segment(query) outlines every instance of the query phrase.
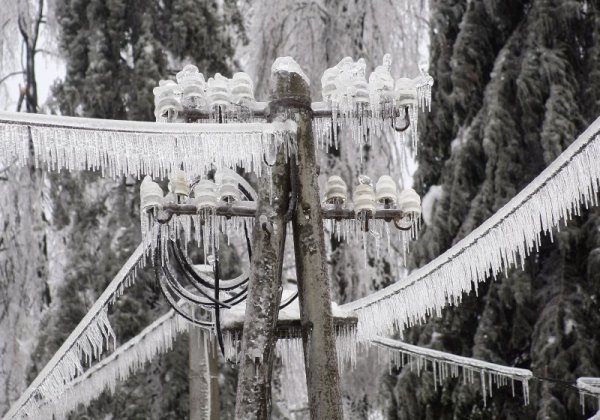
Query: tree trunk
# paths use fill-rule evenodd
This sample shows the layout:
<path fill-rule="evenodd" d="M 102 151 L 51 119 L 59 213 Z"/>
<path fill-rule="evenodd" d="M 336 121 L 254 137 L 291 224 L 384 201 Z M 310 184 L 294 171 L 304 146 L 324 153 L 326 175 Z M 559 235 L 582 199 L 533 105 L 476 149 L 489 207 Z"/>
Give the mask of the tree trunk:
<path fill-rule="evenodd" d="M 259 180 L 257 211 L 253 237 L 253 251 L 243 332 L 235 414 L 236 419 L 265 419 L 270 417 L 272 365 L 275 345 L 275 331 L 281 295 L 281 275 L 286 228 L 285 214 L 287 210 L 289 198 L 289 168 L 283 147 L 279 147 L 276 162 L 270 169 L 263 163 L 262 174 Z M 287 118 L 285 112 L 278 109 L 271 108 L 270 120 Z M 274 96 L 285 96 L 286 92 L 279 90 L 279 75 L 274 75 Z"/>
<path fill-rule="evenodd" d="M 290 83 L 293 87 L 298 127 L 297 138 L 298 150 L 295 186 L 297 190 L 297 207 L 293 218 L 294 244 L 300 304 L 302 333 L 310 412 L 312 419 L 343 419 L 334 327 L 331 309 L 331 294 L 327 268 L 322 215 L 320 203 L 314 140 L 312 129 L 312 113 L 309 87 L 302 78 L 291 76 Z"/>

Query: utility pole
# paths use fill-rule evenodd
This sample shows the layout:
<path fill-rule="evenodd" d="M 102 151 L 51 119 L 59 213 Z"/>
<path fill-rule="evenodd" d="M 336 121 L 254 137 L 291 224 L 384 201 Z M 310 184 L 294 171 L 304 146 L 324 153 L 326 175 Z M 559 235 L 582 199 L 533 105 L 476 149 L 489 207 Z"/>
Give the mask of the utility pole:
<path fill-rule="evenodd" d="M 294 82 L 295 103 L 290 110 L 297 115 L 296 121 L 298 125 L 297 138 L 297 161 L 295 186 L 297 190 L 297 207 L 292 220 L 297 277 L 307 386 L 311 419 L 322 419 L 335 420 L 343 418 L 334 326 L 331 308 L 331 294 L 326 261 L 323 219 L 320 201 L 315 153 L 315 145 L 312 127 L 312 118 L 313 114 L 309 86 L 301 77 L 289 79 Z"/>
<path fill-rule="evenodd" d="M 209 337 L 209 333 L 197 327 L 191 327 L 189 334 L 189 402 L 190 420 L 219 420 L 220 416 L 220 404 L 218 378 L 218 368 L 216 342 Z"/>
<path fill-rule="evenodd" d="M 278 151 L 277 160 L 271 170 L 270 180 L 265 167 L 259 181 L 257 210 L 253 242 L 253 254 L 243 333 L 236 405 L 236 418 L 268 418 L 270 414 L 270 390 L 276 326 L 281 293 L 281 266 L 283 258 L 286 223 L 292 220 L 300 303 L 302 333 L 311 419 L 342 420 L 342 412 L 334 326 L 331 310 L 330 289 L 326 265 L 322 215 L 318 190 L 314 140 L 312 130 L 312 112 L 309 85 L 299 73 L 275 68 L 271 78 L 271 100 L 268 113 L 270 121 L 292 118 L 298 123 L 296 163 L 293 158 L 288 165 L 283 147 Z M 291 186 L 292 196 L 288 199 L 290 191 L 290 164 L 292 168 Z"/>
<path fill-rule="evenodd" d="M 253 233 L 252 259 L 241 348 L 241 359 L 239 368 L 235 415 L 235 419 L 270 419 L 272 369 L 275 346 L 275 329 L 278 317 L 282 288 L 281 274 L 285 241 L 290 187 L 289 182 L 289 164 L 284 147 L 279 147 L 275 162 L 271 168 L 263 160 L 262 171 L 258 184 L 257 208 Z M 288 119 L 285 107 L 277 105 L 277 100 L 291 96 L 284 79 L 288 75 L 276 71 L 271 77 L 273 102 L 270 103 L 269 121 Z"/>

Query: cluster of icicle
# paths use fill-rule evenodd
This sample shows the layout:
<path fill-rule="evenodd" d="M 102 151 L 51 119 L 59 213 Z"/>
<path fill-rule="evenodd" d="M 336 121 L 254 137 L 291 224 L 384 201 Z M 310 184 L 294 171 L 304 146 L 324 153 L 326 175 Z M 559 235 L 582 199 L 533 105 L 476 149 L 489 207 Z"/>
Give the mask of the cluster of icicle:
<path fill-rule="evenodd" d="M 175 339 L 180 332 L 187 331 L 190 324 L 172 310 L 147 327 L 139 334 L 118 348 L 107 357 L 67 384 L 62 394 L 51 400 L 40 409 L 43 418 L 50 418 L 54 415 L 60 418 L 66 418 L 69 413 L 77 408 L 79 404 L 86 405 L 107 389 L 114 394 L 117 382 L 126 380 L 130 376 L 144 367 L 145 363 L 152 360 L 158 355 L 163 354 L 171 350 Z"/>
<path fill-rule="evenodd" d="M 524 264 L 525 257 L 538 248 L 543 233 L 551 235 L 553 228 L 579 214 L 582 206 L 597 205 L 600 175 L 600 140 L 597 135 L 600 130 L 600 119 L 598 119 L 542 173 L 494 215 L 458 243 L 425 266 L 413 272 L 406 278 L 366 297 L 342 306 L 343 310 L 356 311 L 359 319 L 358 332 L 360 339 L 390 335 L 395 330 L 402 332 L 404 328 L 423 321 L 429 316 L 435 314 L 440 316 L 442 308 L 449 304 L 455 305 L 460 302 L 463 294 L 477 288 L 478 283 L 486 280 L 490 275 L 494 277 L 519 264 Z"/>
<path fill-rule="evenodd" d="M 134 252 L 100 297 L 57 352 L 6 415 L 5 419 L 20 418 L 52 418 L 44 415 L 41 411 L 43 405 L 61 396 L 66 391 L 66 385 L 84 373 L 84 365 L 88 365 L 97 360 L 109 349 L 116 347 L 116 338 L 107 316 L 108 306 L 113 303 L 117 296 L 121 295 L 127 287 L 133 283 L 135 273 L 143 264 L 143 249 L 141 244 Z"/>
<path fill-rule="evenodd" d="M 218 122 L 249 122 L 253 120 L 253 112 L 257 105 L 254 96 L 254 85 L 249 75 L 243 72 L 235 73 L 230 80 L 219 73 L 205 81 L 204 75 L 193 65 L 186 65 L 176 76 L 177 82 L 170 80 L 161 80 L 158 87 L 154 88 L 155 102 L 155 115 L 158 122 L 176 121 L 180 113 L 187 111 L 203 113 L 207 117 L 199 121 Z"/>
<path fill-rule="evenodd" d="M 582 414 L 585 414 L 585 397 L 590 396 L 594 398 L 598 404 L 597 407 L 600 411 L 600 378 L 592 377 L 579 377 L 576 383 L 579 390 L 580 400 L 581 405 L 582 409 Z"/>
<path fill-rule="evenodd" d="M 431 363 L 434 376 L 434 386 L 441 385 L 447 377 L 458 377 L 461 372 L 465 383 L 475 383 L 475 378 L 479 378 L 485 407 L 488 393 L 491 398 L 494 384 L 498 387 L 507 385 L 510 380 L 513 397 L 515 396 L 515 381 L 521 381 L 524 404 L 529 404 L 529 381 L 533 376 L 531 371 L 524 369 L 505 366 L 470 358 L 408 344 L 400 341 L 380 337 L 371 341 L 377 349 L 379 355 L 384 356 L 391 366 L 401 368 L 408 365 L 411 370 L 416 366 L 418 375 L 427 367 L 427 362 Z"/>
<path fill-rule="evenodd" d="M 168 260 L 168 247 L 169 241 L 176 241 L 182 244 L 185 252 L 189 244 L 194 243 L 203 251 L 203 257 L 205 258 L 211 255 L 216 255 L 219 249 L 220 236 L 224 235 L 229 245 L 230 237 L 244 235 L 244 231 L 247 230 L 248 236 L 252 237 L 254 218 L 233 216 L 229 217 L 216 215 L 213 208 L 202 208 L 194 215 L 173 215 L 167 223 L 159 223 L 155 218 L 156 209 L 141 213 L 141 219 L 142 241 L 145 247 L 147 255 L 153 255 L 155 250 L 160 247 L 163 262 Z"/>
<path fill-rule="evenodd" d="M 392 59 L 390 54 L 386 54 L 383 59 L 383 65 L 377 66 L 366 81 L 366 62 L 362 58 L 354 62 L 351 57 L 345 57 L 335 66 L 326 70 L 321 78 L 323 100 L 331 107 L 331 118 L 314 118 L 312 127 L 321 146 L 334 147 L 338 145 L 337 128 L 345 128 L 349 130 L 354 141 L 359 144 L 371 142 L 373 136 L 378 136 L 388 127 L 404 128 L 408 122 L 410 130 L 400 132 L 401 140 L 406 140 L 406 132 L 415 152 L 418 138 L 417 125 L 419 108 L 431 110 L 431 89 L 433 85 L 433 79 L 427 72 L 427 64 L 420 64 L 420 74 L 416 79 L 401 78 L 394 80 L 391 74 Z M 408 118 L 406 122 L 405 112 Z"/>
<path fill-rule="evenodd" d="M 383 219 L 370 219 L 368 231 L 364 231 L 364 222 L 357 219 L 324 219 L 324 225 L 325 229 L 331 237 L 339 241 L 344 241 L 354 245 L 362 246 L 366 265 L 368 243 L 371 239 L 374 243 L 376 253 L 376 257 L 380 258 L 381 251 L 389 255 L 391 250 L 402 249 L 403 263 L 407 260 L 406 256 L 409 251 L 409 245 L 412 240 L 418 239 L 418 233 L 420 229 L 421 221 L 420 216 L 410 216 L 412 225 L 410 230 L 400 230 L 393 228 L 393 234 L 389 223 Z"/>
<path fill-rule="evenodd" d="M 338 364 L 340 369 L 346 364 L 355 365 L 356 361 L 356 328 L 352 325 L 342 325 L 335 328 L 336 332 L 337 352 Z M 276 345 L 276 355 L 281 358 L 284 365 L 298 359 L 303 360 L 303 354 L 302 335 L 300 329 L 288 329 L 285 336 L 278 339 Z M 227 329 L 223 331 L 224 353 L 226 359 L 231 361 L 237 364 L 238 361 L 242 338 L 239 330 L 231 330 Z"/>
<path fill-rule="evenodd" d="M 292 121 L 268 123 L 223 124 L 151 123 L 109 120 L 103 120 L 28 114 L 24 117 L 18 113 L 0 113 L 0 165 L 5 166 L 15 163 L 25 167 L 29 163 L 32 155 L 36 167 L 45 166 L 52 170 L 99 170 L 104 176 L 117 177 L 129 175 L 139 178 L 143 173 L 161 179 L 176 169 L 182 169 L 191 175 L 203 174 L 216 167 L 234 168 L 239 165 L 246 171 L 253 171 L 260 175 L 263 158 L 282 145 L 290 156 L 295 155 L 295 141 L 296 124 Z"/>

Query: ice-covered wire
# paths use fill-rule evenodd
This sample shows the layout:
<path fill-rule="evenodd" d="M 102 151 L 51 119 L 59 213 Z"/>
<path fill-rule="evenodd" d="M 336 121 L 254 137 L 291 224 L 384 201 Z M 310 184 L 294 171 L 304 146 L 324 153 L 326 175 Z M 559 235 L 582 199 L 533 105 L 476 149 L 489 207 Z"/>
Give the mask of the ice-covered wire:
<path fill-rule="evenodd" d="M 507 270 L 519 263 L 524 264 L 525 257 L 538 247 L 543 233 L 552 234 L 552 229 L 580 212 L 582 207 L 597 205 L 600 175 L 600 142 L 598 137 L 600 122 L 600 117 L 552 163 L 516 196 L 480 226 L 451 248 L 423 267 L 414 271 L 407 277 L 362 299 L 343 305 L 343 309 L 356 312 L 359 318 L 358 333 L 362 339 L 389 334 L 396 330 L 402 331 L 406 327 L 423 321 L 432 314 L 441 315 L 442 308 L 449 304 L 459 304 L 463 294 L 477 288 L 478 283 Z"/>

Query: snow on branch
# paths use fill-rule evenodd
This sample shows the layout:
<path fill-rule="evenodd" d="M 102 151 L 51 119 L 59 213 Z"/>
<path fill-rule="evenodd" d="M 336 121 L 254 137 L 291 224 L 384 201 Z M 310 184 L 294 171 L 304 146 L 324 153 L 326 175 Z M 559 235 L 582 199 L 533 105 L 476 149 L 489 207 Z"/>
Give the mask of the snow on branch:
<path fill-rule="evenodd" d="M 136 270 L 143 262 L 144 249 L 141 243 L 92 307 L 43 369 L 6 414 L 4 419 L 23 418 L 48 418 L 40 415 L 40 409 L 41 405 L 58 397 L 65 391 L 65 385 L 84 373 L 83 364 L 99 359 L 105 350 L 112 346 L 116 346 L 115 336 L 107 316 L 108 305 L 112 303 L 135 278 Z"/>
<path fill-rule="evenodd" d="M 600 378 L 590 377 L 581 377 L 577 379 L 577 388 L 579 389 L 580 399 L 583 414 L 585 414 L 585 396 L 591 396 L 596 398 L 599 408 L 600 406 Z"/>
<path fill-rule="evenodd" d="M 494 277 L 519 263 L 524 264 L 525 257 L 539 246 L 542 232 L 552 235 L 553 228 L 579 214 L 582 206 L 597 205 L 600 174 L 600 143 L 598 135 L 600 128 L 600 117 L 551 164 L 536 178 L 495 214 L 454 246 L 426 265 L 414 271 L 406 278 L 366 297 L 342 306 L 346 310 L 356 311 L 358 318 L 358 335 L 361 339 L 390 334 L 396 329 L 402 332 L 405 327 L 424 321 L 426 317 L 435 314 L 440 317 L 442 308 L 449 304 L 456 305 L 461 301 L 463 294 L 477 288 L 477 284 L 486 280 L 490 275 Z"/>
<path fill-rule="evenodd" d="M 42 418 L 53 418 L 53 414 L 59 418 L 65 418 L 81 404 L 86 405 L 100 395 L 104 390 L 115 391 L 117 382 L 126 380 L 129 376 L 143 368 L 146 362 L 150 361 L 158 355 L 163 354 L 171 350 L 174 341 L 179 333 L 187 331 L 189 323 L 170 310 L 170 311 L 145 328 L 142 332 L 118 348 L 104 359 L 66 385 L 63 393 L 40 409 Z M 205 335 L 205 340 L 210 335 L 208 330 Z"/>
<path fill-rule="evenodd" d="M 139 178 L 143 174 L 164 178 L 174 169 L 183 167 L 184 172 L 194 175 L 203 174 L 214 166 L 234 168 L 238 165 L 249 171 L 259 172 L 264 155 L 281 145 L 285 146 L 288 155 L 294 154 L 293 145 L 297 125 L 293 121 L 265 123 L 223 124 L 203 123 L 199 124 L 122 121 L 6 112 L 0 112 L 0 165 L 8 165 L 14 162 L 24 166 L 29 163 L 32 145 L 35 167 L 45 166 L 53 170 L 100 170 L 104 175 L 112 177 L 131 175 Z"/>
<path fill-rule="evenodd" d="M 408 362 L 412 370 L 413 362 L 416 362 L 418 374 L 425 368 L 427 360 L 432 364 L 435 386 L 450 376 L 455 377 L 462 371 L 464 382 L 474 383 L 477 374 L 480 380 L 485 406 L 488 393 L 491 398 L 493 385 L 500 387 L 511 381 L 513 397 L 515 393 L 514 381 L 520 381 L 522 386 L 524 403 L 529 404 L 529 380 L 533 378 L 531 370 L 505 366 L 487 362 L 472 358 L 460 356 L 432 349 L 421 347 L 382 337 L 376 337 L 371 342 L 380 349 L 387 349 L 390 360 L 395 366 L 402 367 Z"/>

